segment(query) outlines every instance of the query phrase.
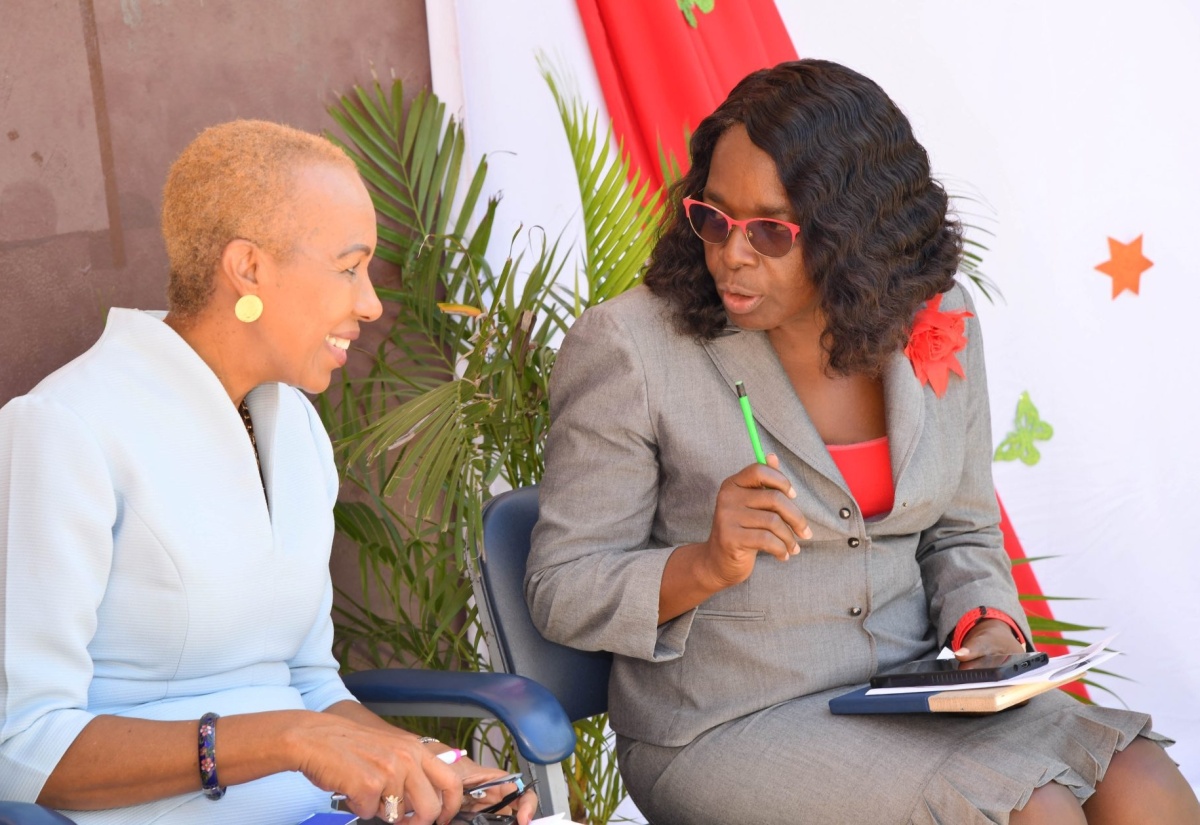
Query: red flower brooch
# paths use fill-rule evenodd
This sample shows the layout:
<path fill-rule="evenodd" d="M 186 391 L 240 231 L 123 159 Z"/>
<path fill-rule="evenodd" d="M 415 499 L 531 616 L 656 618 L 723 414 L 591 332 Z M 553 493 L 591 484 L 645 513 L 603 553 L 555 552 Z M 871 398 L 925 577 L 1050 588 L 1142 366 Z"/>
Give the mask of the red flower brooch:
<path fill-rule="evenodd" d="M 939 399 L 945 394 L 951 371 L 965 380 L 965 373 L 956 355 L 967 346 L 965 331 L 965 319 L 974 315 L 966 310 L 944 312 L 939 309 L 943 295 L 937 294 L 915 316 L 912 332 L 904 352 L 912 364 L 916 377 L 921 383 L 930 385 Z"/>

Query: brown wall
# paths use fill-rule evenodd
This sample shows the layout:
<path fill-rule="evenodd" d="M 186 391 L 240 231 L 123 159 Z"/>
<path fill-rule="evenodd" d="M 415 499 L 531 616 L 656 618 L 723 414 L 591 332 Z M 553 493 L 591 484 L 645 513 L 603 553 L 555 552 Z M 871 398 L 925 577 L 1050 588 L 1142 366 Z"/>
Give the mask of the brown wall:
<path fill-rule="evenodd" d="M 372 68 L 384 79 L 394 71 L 410 94 L 429 84 L 429 61 L 424 0 L 0 0 L 0 353 L 0 405 L 25 392 L 49 372 L 86 349 L 99 335 L 109 307 L 165 308 L 166 259 L 158 228 L 161 189 L 170 160 L 205 126 L 236 118 L 263 118 L 315 131 L 335 128 L 325 109 L 339 94 L 372 81 Z"/>

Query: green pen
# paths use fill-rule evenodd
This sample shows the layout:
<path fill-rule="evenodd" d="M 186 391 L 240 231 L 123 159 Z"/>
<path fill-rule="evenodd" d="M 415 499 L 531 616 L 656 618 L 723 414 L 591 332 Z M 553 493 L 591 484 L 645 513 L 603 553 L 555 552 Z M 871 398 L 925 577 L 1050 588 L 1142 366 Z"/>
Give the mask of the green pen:
<path fill-rule="evenodd" d="M 743 382 L 738 381 L 735 385 L 750 441 L 753 447 L 757 464 L 767 464 L 759 437 L 748 397 Z"/>

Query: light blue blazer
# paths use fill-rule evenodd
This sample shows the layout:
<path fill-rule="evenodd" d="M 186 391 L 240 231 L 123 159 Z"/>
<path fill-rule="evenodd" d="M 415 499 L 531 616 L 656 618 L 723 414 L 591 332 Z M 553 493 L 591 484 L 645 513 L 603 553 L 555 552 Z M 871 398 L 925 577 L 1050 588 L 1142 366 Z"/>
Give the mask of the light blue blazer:
<path fill-rule="evenodd" d="M 338 486 L 330 442 L 311 404 L 294 388 L 269 383 L 248 396 L 262 462 L 267 497 L 242 420 L 214 373 L 175 332 L 151 314 L 115 308 L 95 346 L 0 412 L 0 799 L 34 800 L 66 748 L 97 713 L 163 720 L 196 720 L 209 710 L 223 715 L 273 709 L 321 709 L 350 696 L 339 679 L 332 651 L 331 588 L 328 565 L 333 530 L 332 509 Z M 234 787 L 217 803 L 195 793 L 116 811 L 68 814 L 80 823 L 203 822 L 296 823 L 329 799 L 296 773 Z"/>

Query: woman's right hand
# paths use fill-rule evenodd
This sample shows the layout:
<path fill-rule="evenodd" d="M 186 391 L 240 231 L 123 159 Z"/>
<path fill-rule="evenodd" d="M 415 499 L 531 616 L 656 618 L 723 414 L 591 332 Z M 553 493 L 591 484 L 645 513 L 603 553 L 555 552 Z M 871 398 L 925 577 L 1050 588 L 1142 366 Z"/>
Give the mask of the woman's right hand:
<path fill-rule="evenodd" d="M 398 805 L 400 818 L 413 810 L 412 825 L 447 823 L 463 804 L 462 775 L 436 755 L 447 746 L 426 747 L 414 734 L 393 727 L 355 701 L 345 699 L 320 712 L 304 710 L 276 710 L 222 716 L 216 724 L 217 771 L 223 786 L 239 785 L 286 771 L 297 771 L 322 790 L 346 795 L 350 809 L 365 820 L 383 813 L 383 798 L 393 795 L 404 800 Z M 44 785 L 37 801 L 45 806 L 79 810 L 118 808 L 198 791 L 196 720 L 166 721 L 100 715 L 93 718 L 75 738 Z"/>
<path fill-rule="evenodd" d="M 784 562 L 799 551 L 798 541 L 813 538 L 805 518 L 793 501 L 797 493 L 780 470 L 777 455 L 769 454 L 766 465 L 753 464 L 724 480 L 718 490 L 710 535 L 705 542 L 678 546 L 669 556 L 663 570 L 659 593 L 658 623 L 662 625 L 699 605 L 716 593 L 746 580 L 751 575 L 759 552 L 767 553 Z"/>
<path fill-rule="evenodd" d="M 297 767 L 316 787 L 345 795 L 348 808 L 362 819 L 384 816 L 384 797 L 399 796 L 399 818 L 414 825 L 447 822 L 462 805 L 462 781 L 456 772 L 410 734 L 397 729 L 388 730 L 366 725 L 329 713 L 308 714 L 308 723 L 291 734 L 299 759 Z M 405 811 L 413 811 L 413 817 L 405 819 Z"/>
<path fill-rule="evenodd" d="M 724 480 L 718 491 L 710 536 L 702 545 L 701 559 L 717 587 L 722 589 L 744 581 L 750 576 L 758 554 L 762 551 L 784 562 L 799 551 L 798 541 L 812 539 L 812 532 L 804 516 L 793 502 L 796 492 L 791 483 L 779 470 L 778 456 L 769 454 L 765 465 L 755 463 Z"/>

